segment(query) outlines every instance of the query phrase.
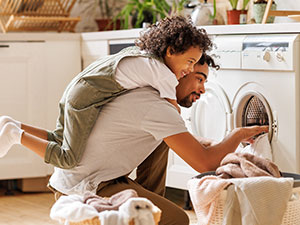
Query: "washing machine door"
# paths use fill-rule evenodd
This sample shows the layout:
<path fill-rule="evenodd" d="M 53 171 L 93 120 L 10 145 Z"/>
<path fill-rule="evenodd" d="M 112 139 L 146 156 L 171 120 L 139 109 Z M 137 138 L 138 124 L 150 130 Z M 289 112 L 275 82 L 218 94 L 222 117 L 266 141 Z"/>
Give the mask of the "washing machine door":
<path fill-rule="evenodd" d="M 191 124 L 192 132 L 194 135 L 212 139 L 217 141 L 221 141 L 231 129 L 230 125 L 231 111 L 230 103 L 226 94 L 221 86 L 213 81 L 210 81 L 205 85 L 206 89 L 205 95 L 204 93 L 199 100 L 195 102 L 191 110 Z"/>
<path fill-rule="evenodd" d="M 232 102 L 234 127 L 240 127 L 256 125 L 269 125 L 269 139 L 271 143 L 273 135 L 277 130 L 277 121 L 273 115 L 264 90 L 262 86 L 253 82 L 248 82 L 241 86 L 241 87 L 236 94 Z"/>

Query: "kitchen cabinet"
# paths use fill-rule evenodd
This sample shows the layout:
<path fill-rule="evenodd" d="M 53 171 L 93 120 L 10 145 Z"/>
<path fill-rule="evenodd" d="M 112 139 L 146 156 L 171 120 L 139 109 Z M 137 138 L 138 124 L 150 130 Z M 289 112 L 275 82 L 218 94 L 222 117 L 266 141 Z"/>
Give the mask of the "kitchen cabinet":
<path fill-rule="evenodd" d="M 108 42 L 107 40 L 101 40 L 97 41 L 83 41 L 81 46 L 81 50 L 82 58 L 83 68 L 87 68 L 86 67 L 97 59 L 103 56 L 109 55 L 109 51 Z"/>
<path fill-rule="evenodd" d="M 25 38 L 20 34 L 12 35 L 0 35 L 0 115 L 9 115 L 16 119 L 29 124 L 51 130 L 55 128 L 55 122 L 58 115 L 58 103 L 66 86 L 75 75 L 79 73 L 81 69 L 80 46 L 80 36 L 77 35 L 71 38 L 55 38 L 54 34 L 47 38 L 41 38 L 40 35 Z M 42 177 L 52 173 L 52 167 L 44 163 L 43 159 L 24 147 L 19 145 L 14 145 L 5 157 L 0 159 L 0 179 L 13 179 L 33 177 Z"/>

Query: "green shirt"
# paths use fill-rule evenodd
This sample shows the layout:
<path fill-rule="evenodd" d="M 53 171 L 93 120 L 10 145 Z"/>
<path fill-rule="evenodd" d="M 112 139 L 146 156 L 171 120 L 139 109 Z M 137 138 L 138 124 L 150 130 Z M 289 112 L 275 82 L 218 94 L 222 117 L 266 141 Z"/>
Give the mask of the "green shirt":
<path fill-rule="evenodd" d="M 114 77 L 118 63 L 125 57 L 138 57 L 136 56 L 153 58 L 154 56 L 142 51 L 140 51 L 138 47 L 129 47 L 114 55 L 110 55 L 99 59 L 90 65 L 73 79 L 67 87 L 59 103 L 59 116 L 57 121 L 56 128 L 53 132 L 48 132 L 48 138 L 49 142 L 47 146 L 44 161 L 58 167 L 66 169 L 75 167 L 81 159 L 86 145 L 87 140 L 97 118 L 102 106 L 127 90 L 123 88 L 120 84 L 115 81 Z"/>

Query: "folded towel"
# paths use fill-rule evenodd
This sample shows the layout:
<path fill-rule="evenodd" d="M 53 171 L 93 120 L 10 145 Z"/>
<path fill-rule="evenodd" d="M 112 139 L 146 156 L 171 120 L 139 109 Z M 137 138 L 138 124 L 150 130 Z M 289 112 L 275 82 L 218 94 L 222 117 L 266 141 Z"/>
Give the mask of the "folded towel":
<path fill-rule="evenodd" d="M 216 171 L 216 175 L 218 175 L 222 178 L 238 178 L 247 177 L 266 176 L 281 177 L 280 171 L 276 165 L 269 160 L 264 158 L 260 157 L 247 153 L 230 153 L 224 157 Z"/>
<path fill-rule="evenodd" d="M 83 202 L 94 207 L 98 212 L 101 212 L 107 210 L 118 210 L 120 206 L 124 203 L 129 199 L 133 197 L 138 197 L 137 193 L 135 190 L 131 189 L 127 189 L 117 193 L 110 197 L 109 198 L 96 195 L 90 192 L 85 193 L 83 198 L 84 198 Z"/>
<path fill-rule="evenodd" d="M 244 147 L 243 147 L 240 145 L 235 152 L 238 153 L 250 153 L 261 157 L 266 158 L 272 161 L 272 151 L 268 135 L 268 133 L 260 135 L 255 139 L 254 143 L 248 145 Z"/>

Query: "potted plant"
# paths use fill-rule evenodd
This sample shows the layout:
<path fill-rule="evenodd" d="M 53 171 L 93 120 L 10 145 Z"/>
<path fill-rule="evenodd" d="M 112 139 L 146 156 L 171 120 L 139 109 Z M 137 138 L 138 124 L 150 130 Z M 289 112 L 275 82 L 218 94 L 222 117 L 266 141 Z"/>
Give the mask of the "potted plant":
<path fill-rule="evenodd" d="M 267 3 L 267 1 L 265 0 L 255 0 L 253 3 L 253 16 L 256 23 L 261 23 L 264 15 Z M 266 22 L 269 23 L 273 23 L 275 18 L 274 16 L 269 16 Z M 276 10 L 277 6 L 275 2 L 273 1 L 271 6 L 271 10 Z"/>
<path fill-rule="evenodd" d="M 227 24 L 239 24 L 239 20 L 241 12 L 241 10 L 237 10 L 237 8 L 238 0 L 229 0 L 230 4 L 232 8 L 231 10 L 227 10 Z"/>
<path fill-rule="evenodd" d="M 96 0 L 99 6 L 100 12 L 100 16 L 97 18 L 95 20 L 98 26 L 99 30 L 99 31 L 108 30 L 116 30 L 120 29 L 121 25 L 121 23 L 119 19 L 115 20 L 113 20 L 114 16 L 114 12 L 119 11 L 122 9 L 119 7 L 124 5 L 124 1 L 122 0 Z"/>
<path fill-rule="evenodd" d="M 243 1 L 240 17 L 240 24 L 246 24 L 247 22 L 247 16 L 248 10 L 246 8 L 250 0 L 243 0 Z"/>
<path fill-rule="evenodd" d="M 143 23 L 154 23 L 160 19 L 164 18 L 167 16 L 180 12 L 183 8 L 184 3 L 188 0 L 173 0 L 171 7 L 166 0 L 129 0 L 127 4 L 123 8 L 120 13 L 118 13 L 114 19 L 114 22 L 117 18 L 122 20 L 121 27 L 124 29 L 128 29 L 129 27 L 130 18 L 132 18 L 131 24 L 133 28 L 139 28 L 143 26 Z"/>
<path fill-rule="evenodd" d="M 237 10 L 237 5 L 239 0 L 229 0 L 230 4 L 232 8 L 231 10 L 227 10 L 227 23 L 230 24 L 237 24 L 244 23 L 246 22 L 244 16 L 241 17 L 241 13 L 243 15 L 247 14 L 246 9 L 247 4 L 248 6 L 249 0 L 243 0 L 242 10 Z"/>

